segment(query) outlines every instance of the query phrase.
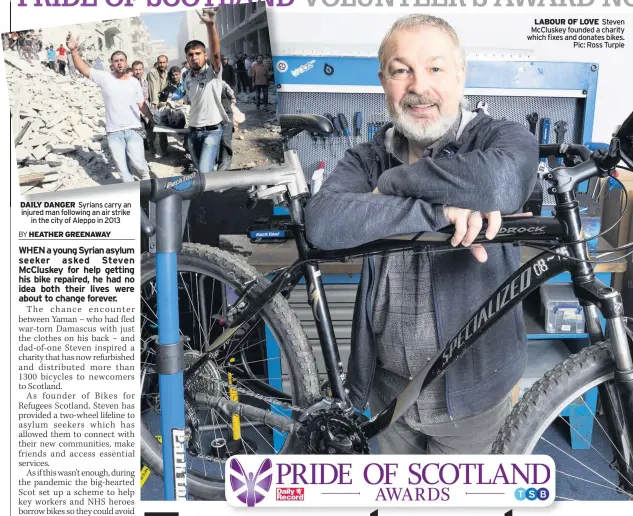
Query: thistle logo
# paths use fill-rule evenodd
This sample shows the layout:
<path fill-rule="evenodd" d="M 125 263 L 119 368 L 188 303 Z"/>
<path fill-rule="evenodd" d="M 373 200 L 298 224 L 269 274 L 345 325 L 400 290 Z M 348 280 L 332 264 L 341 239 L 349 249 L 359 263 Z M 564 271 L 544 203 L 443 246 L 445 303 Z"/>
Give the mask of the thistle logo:
<path fill-rule="evenodd" d="M 255 476 L 252 472 L 246 473 L 238 459 L 233 458 L 230 465 L 230 482 L 231 488 L 236 495 L 237 499 L 249 507 L 253 507 L 264 499 L 272 484 L 272 463 L 269 458 L 265 459 L 259 467 Z"/>

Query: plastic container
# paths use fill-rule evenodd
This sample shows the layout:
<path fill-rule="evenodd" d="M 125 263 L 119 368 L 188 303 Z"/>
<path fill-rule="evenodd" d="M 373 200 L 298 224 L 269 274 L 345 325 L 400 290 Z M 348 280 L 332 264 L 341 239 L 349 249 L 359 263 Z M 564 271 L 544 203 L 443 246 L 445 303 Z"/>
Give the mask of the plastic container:
<path fill-rule="evenodd" d="M 313 174 L 311 180 L 311 191 L 312 195 L 316 194 L 320 189 L 322 185 L 324 179 L 325 167 L 325 162 L 321 161 L 317 169 Z"/>
<path fill-rule="evenodd" d="M 540 287 L 541 305 L 541 315 L 544 315 L 545 329 L 546 333 L 563 333 L 577 334 L 585 332 L 585 323 L 583 310 L 574 294 L 572 284 L 545 284 Z"/>

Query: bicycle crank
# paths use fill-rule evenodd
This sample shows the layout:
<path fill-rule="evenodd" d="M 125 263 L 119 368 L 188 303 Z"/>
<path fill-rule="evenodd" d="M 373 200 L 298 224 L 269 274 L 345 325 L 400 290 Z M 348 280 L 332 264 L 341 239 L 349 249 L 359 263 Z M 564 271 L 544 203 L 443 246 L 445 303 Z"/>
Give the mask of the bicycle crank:
<path fill-rule="evenodd" d="M 298 431 L 298 436 L 305 442 L 306 450 L 309 454 L 370 454 L 367 440 L 360 427 L 354 420 L 348 417 L 340 410 L 323 410 L 309 415 L 303 422 L 303 426 Z"/>

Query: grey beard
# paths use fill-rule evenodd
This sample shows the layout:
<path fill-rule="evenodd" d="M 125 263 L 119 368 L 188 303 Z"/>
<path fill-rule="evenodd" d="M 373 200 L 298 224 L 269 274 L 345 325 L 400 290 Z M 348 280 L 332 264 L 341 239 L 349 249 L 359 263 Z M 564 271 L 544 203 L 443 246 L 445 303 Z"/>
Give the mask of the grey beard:
<path fill-rule="evenodd" d="M 389 113 L 395 129 L 409 140 L 424 146 L 429 146 L 447 133 L 457 119 L 458 113 L 453 116 L 449 116 L 441 115 L 437 121 L 426 125 L 422 125 L 416 122 L 416 120 L 410 117 L 405 113 L 398 113 L 392 112 L 389 108 Z"/>

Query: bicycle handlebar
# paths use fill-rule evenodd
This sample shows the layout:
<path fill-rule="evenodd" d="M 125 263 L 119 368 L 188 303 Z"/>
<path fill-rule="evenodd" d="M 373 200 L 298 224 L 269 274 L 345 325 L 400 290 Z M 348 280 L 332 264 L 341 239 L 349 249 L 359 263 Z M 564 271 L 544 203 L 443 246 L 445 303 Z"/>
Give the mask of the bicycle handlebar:
<path fill-rule="evenodd" d="M 592 152 L 585 146 L 577 144 L 546 144 L 544 145 L 539 145 L 539 158 L 545 158 L 551 156 L 567 158 L 578 156 L 584 161 L 588 161 L 592 157 Z"/>

